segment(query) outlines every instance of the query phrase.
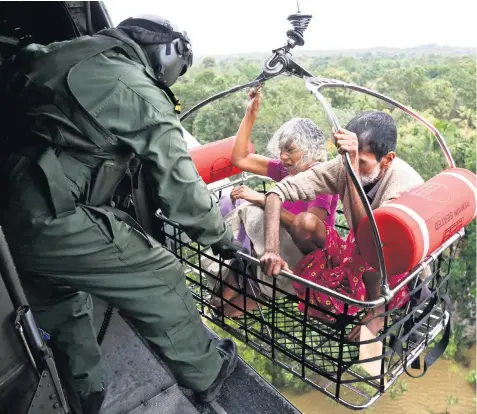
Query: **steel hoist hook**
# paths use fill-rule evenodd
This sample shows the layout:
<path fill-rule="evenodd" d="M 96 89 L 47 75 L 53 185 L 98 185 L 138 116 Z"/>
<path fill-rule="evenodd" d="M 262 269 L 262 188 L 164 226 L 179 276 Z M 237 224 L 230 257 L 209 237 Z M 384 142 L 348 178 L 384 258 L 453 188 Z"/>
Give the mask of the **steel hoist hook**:
<path fill-rule="evenodd" d="M 296 45 L 300 46 L 304 45 L 304 40 L 303 35 L 313 15 L 300 13 L 298 2 L 297 3 L 298 12 L 287 17 L 293 28 L 287 31 L 288 38 L 284 46 L 273 50 L 273 55 L 266 60 L 264 64 L 262 73 L 256 77 L 254 81 L 239 85 L 218 93 L 200 102 L 187 111 L 179 118 L 181 122 L 186 120 L 190 116 L 199 109 L 217 100 L 225 97 L 235 92 L 248 88 L 257 86 L 281 74 L 285 73 L 302 78 L 305 76 L 314 76 L 291 59 L 291 51 Z"/>

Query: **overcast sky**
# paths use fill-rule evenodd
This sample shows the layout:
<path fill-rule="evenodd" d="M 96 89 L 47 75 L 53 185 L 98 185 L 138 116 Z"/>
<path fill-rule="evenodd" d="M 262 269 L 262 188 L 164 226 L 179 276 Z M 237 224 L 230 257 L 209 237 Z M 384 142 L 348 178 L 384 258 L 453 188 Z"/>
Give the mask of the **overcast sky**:
<path fill-rule="evenodd" d="M 477 0 L 398 0 L 394 1 L 380 0 L 301 0 L 300 5 L 302 12 L 312 13 L 313 18 L 305 35 L 305 49 L 348 49 L 380 46 L 393 47 L 410 47 L 425 44 L 436 43 L 440 45 L 477 47 Z M 141 14 L 158 14 L 168 18 L 190 34 L 195 55 L 243 53 L 255 51 L 266 52 L 282 45 L 286 37 L 285 33 L 290 27 L 286 17 L 296 11 L 296 0 L 167 0 L 155 1 L 151 0 L 105 1 L 114 24 L 128 17 Z"/>

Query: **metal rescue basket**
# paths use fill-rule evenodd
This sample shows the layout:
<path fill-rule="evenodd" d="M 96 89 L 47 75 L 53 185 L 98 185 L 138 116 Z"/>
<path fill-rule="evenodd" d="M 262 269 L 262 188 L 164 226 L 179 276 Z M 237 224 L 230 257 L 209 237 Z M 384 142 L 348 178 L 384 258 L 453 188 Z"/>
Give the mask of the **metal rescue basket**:
<path fill-rule="evenodd" d="M 358 301 L 327 288 L 282 271 L 281 276 L 302 285 L 306 293 L 304 299 L 281 289 L 273 277 L 268 281 L 258 280 L 253 269 L 259 262 L 253 257 L 239 253 L 240 260 L 245 266 L 234 266 L 234 270 L 242 279 L 242 289 L 229 284 L 222 275 L 231 265 L 213 255 L 211 250 L 190 241 L 179 225 L 159 215 L 166 238 L 165 244 L 179 259 L 184 267 L 188 282 L 203 317 L 239 339 L 284 369 L 292 373 L 334 400 L 352 409 L 366 409 L 395 382 L 399 376 L 411 366 L 417 368 L 422 352 L 428 351 L 424 363 L 424 372 L 443 352 L 450 336 L 450 310 L 446 292 L 451 268 L 457 245 L 464 234 L 464 229 L 455 234 L 418 265 L 393 289 L 389 288 L 381 240 L 371 208 L 359 180 L 351 167 L 349 155 L 344 154 L 345 165 L 362 201 L 371 224 L 379 261 L 379 271 L 382 283 L 382 296 L 375 301 Z M 325 88 L 345 88 L 373 96 L 401 109 L 431 131 L 438 141 L 450 167 L 456 167 L 453 158 L 443 138 L 437 129 L 407 107 L 383 95 L 365 88 L 340 81 L 315 77 L 291 59 L 291 48 L 303 44 L 303 35 L 311 16 L 298 13 L 289 17 L 294 29 L 289 31 L 287 43 L 273 54 L 265 63 L 263 72 L 253 81 L 217 94 L 193 107 L 181 117 L 182 121 L 198 109 L 233 92 L 263 83 L 280 74 L 286 74 L 302 78 L 308 90 L 323 106 L 333 127 L 338 129 L 340 125 L 332 109 L 320 91 Z M 347 335 L 360 321 L 364 311 L 381 305 L 385 306 L 384 317 L 384 329 L 374 338 L 359 342 L 348 341 Z M 312 290 L 321 291 L 344 302 L 344 313 L 336 316 L 335 324 L 327 324 L 308 315 L 312 309 L 326 313 L 310 300 Z M 230 287 L 243 295 L 243 304 L 232 304 L 242 314 L 238 317 L 229 317 L 211 302 L 212 291 L 217 285 Z M 389 302 L 401 288 L 407 284 L 409 300 L 402 308 L 389 309 Z M 262 180 L 264 192 L 266 178 L 243 174 L 239 180 L 216 188 L 214 193 L 219 196 L 221 191 L 236 184 L 254 180 Z M 202 264 L 204 258 L 216 265 L 216 271 L 210 272 Z M 370 348 L 377 349 L 370 357 L 360 357 L 360 352 Z M 352 317 L 346 314 L 350 306 L 357 306 L 361 310 Z M 264 298 L 257 294 L 265 284 L 271 294 Z M 247 309 L 247 297 L 259 304 L 256 309 Z M 425 300 L 420 300 L 421 289 L 429 287 L 430 293 Z M 229 301 L 220 297 L 221 306 Z M 300 303 L 304 312 L 297 310 Z M 435 341 L 440 333 L 443 339 Z M 369 368 L 374 361 L 374 369 Z"/>
<path fill-rule="evenodd" d="M 367 408 L 388 389 L 407 368 L 419 361 L 419 357 L 442 331 L 448 331 L 450 315 L 446 294 L 450 271 L 457 243 L 463 235 L 463 231 L 456 234 L 411 272 L 400 284 L 376 301 L 357 301 L 286 272 L 280 274 L 307 288 L 304 300 L 277 287 L 276 279 L 271 277 L 269 283 L 257 279 L 251 271 L 242 271 L 235 266 L 233 270 L 242 277 L 245 288 L 240 289 L 224 280 L 222 276 L 231 265 L 213 255 L 210 249 L 191 242 L 179 225 L 160 215 L 166 238 L 166 245 L 179 259 L 183 265 L 189 286 L 197 303 L 199 312 L 208 320 L 245 343 L 280 366 L 348 408 L 357 409 Z M 410 287 L 408 294 L 411 299 L 403 308 L 390 311 L 385 304 L 384 329 L 376 338 L 360 342 L 351 342 L 346 339 L 347 335 L 359 322 L 364 310 L 387 303 L 405 283 Z M 336 323 L 330 325 L 310 316 L 309 311 L 313 309 L 329 313 L 310 302 L 310 293 L 313 288 L 345 302 L 343 315 L 336 315 Z M 212 293 L 217 284 L 229 287 L 244 296 L 243 304 L 231 304 L 243 314 L 238 317 L 227 317 L 211 301 Z M 378 355 L 359 360 L 360 348 L 372 344 L 383 345 Z M 373 376 L 365 369 L 364 363 L 378 361 L 379 373 Z M 421 290 L 426 284 L 433 294 L 421 303 L 416 302 Z M 202 264 L 204 258 L 216 263 L 218 272 L 207 271 Z M 266 285 L 272 293 L 266 300 L 258 296 L 260 285 Z M 244 254 L 239 254 L 243 260 L 255 266 L 259 260 Z M 353 316 L 347 316 L 349 305 L 358 306 L 362 310 Z M 247 309 L 246 297 L 258 302 L 258 309 Z M 420 277 L 427 263 L 433 271 L 424 278 Z M 229 302 L 221 296 L 221 305 Z M 301 302 L 305 312 L 297 310 Z"/>

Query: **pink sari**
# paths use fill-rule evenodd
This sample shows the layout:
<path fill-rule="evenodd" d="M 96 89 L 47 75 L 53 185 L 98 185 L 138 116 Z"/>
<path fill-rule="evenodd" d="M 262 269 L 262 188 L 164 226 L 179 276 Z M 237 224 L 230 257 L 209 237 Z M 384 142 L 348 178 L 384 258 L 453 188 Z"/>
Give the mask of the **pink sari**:
<path fill-rule="evenodd" d="M 294 273 L 304 279 L 329 288 L 347 296 L 361 301 L 366 300 L 366 291 L 362 276 L 367 271 L 376 272 L 356 251 L 356 245 L 353 231 L 351 231 L 346 239 L 342 239 L 335 229 L 325 224 L 327 234 L 325 247 L 317 250 L 303 257 L 294 269 Z M 309 302 L 333 314 L 344 314 L 344 302 L 316 290 L 310 290 Z M 393 298 L 389 305 L 390 309 L 400 307 L 408 301 L 407 286 L 404 286 Z M 322 319 L 330 323 L 335 323 L 335 318 L 314 308 L 308 308 L 308 315 Z M 306 296 L 306 287 L 294 281 L 294 287 L 298 297 L 304 301 Z M 389 276 L 388 280 L 390 288 L 395 287 L 408 273 L 404 273 L 399 275 Z M 349 305 L 347 315 L 355 315 L 361 308 Z M 305 312 L 304 302 L 300 301 L 299 306 L 300 311 Z"/>

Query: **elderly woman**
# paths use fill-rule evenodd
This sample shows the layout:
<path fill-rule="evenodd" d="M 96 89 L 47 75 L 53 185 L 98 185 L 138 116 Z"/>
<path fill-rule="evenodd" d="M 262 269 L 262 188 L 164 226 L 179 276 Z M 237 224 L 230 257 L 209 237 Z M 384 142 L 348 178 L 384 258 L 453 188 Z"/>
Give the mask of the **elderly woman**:
<path fill-rule="evenodd" d="M 317 163 L 327 161 L 327 156 L 324 134 L 316 124 L 309 119 L 295 118 L 288 121 L 278 129 L 268 144 L 268 151 L 277 158 L 271 158 L 249 152 L 252 130 L 258 111 L 262 95 L 260 89 L 249 91 L 250 103 L 237 133 L 232 153 L 232 163 L 237 167 L 247 172 L 269 177 L 277 182 L 289 175 L 294 175 Z M 317 195 L 315 200 L 307 201 L 285 202 L 280 214 L 280 223 L 285 231 L 283 237 L 288 239 L 287 253 L 291 256 L 289 262 L 297 261 L 304 255 L 300 246 L 307 242 L 301 238 L 303 233 L 299 228 L 300 222 L 297 218 L 300 213 L 306 212 L 315 216 L 334 228 L 338 195 L 328 194 Z M 222 214 L 226 217 L 234 209 L 246 201 L 263 209 L 265 205 L 265 195 L 244 186 L 239 186 L 231 191 L 230 196 L 226 195 L 221 198 L 219 202 Z M 261 256 L 264 246 L 263 223 L 263 213 L 255 210 L 254 214 L 248 213 L 248 217 L 256 221 L 259 225 L 249 225 L 248 228 L 257 229 L 254 236 L 246 233 L 247 224 L 241 226 L 237 237 L 251 254 Z M 226 289 L 221 295 L 229 300 L 243 307 L 243 296 L 231 289 Z M 290 281 L 286 279 L 277 280 L 277 285 L 281 290 L 294 293 L 293 287 Z M 271 297 L 271 289 L 265 285 L 260 284 L 260 291 Z M 228 305 L 224 312 L 232 316 L 238 313 L 236 309 Z M 270 283 L 270 279 L 262 276 L 259 268 L 257 278 Z M 251 308 L 255 305 L 251 300 L 247 307 Z M 256 244 L 252 245 L 250 238 Z M 262 217 L 257 217 L 258 212 Z M 261 230 L 261 234 L 255 234 Z"/>
<path fill-rule="evenodd" d="M 268 144 L 268 151 L 273 155 L 275 159 L 249 152 L 251 133 L 259 108 L 262 96 L 260 88 L 256 90 L 251 90 L 249 94 L 251 100 L 236 136 L 235 142 L 232 153 L 232 163 L 243 171 L 269 177 L 277 182 L 289 175 L 294 175 L 319 162 L 327 161 L 327 155 L 324 134 L 316 124 L 310 119 L 295 118 L 288 121 L 278 129 Z M 312 213 L 333 227 L 338 199 L 338 195 L 321 195 L 311 202 L 298 201 L 285 203 L 282 210 L 281 222 L 289 231 L 296 215 L 302 212 Z M 233 201 L 243 199 L 263 208 L 265 204 L 265 195 L 255 191 L 245 186 L 241 186 L 232 190 L 231 197 Z"/>

